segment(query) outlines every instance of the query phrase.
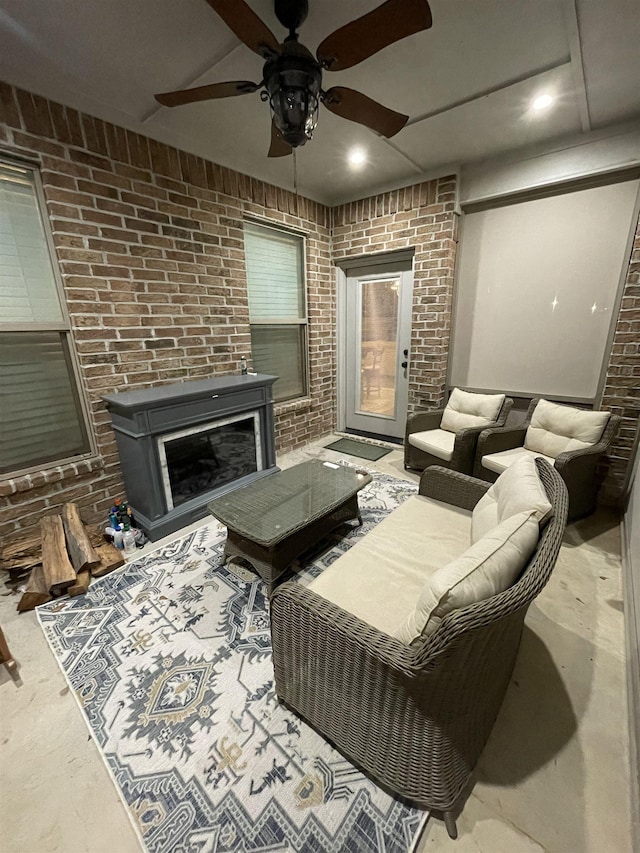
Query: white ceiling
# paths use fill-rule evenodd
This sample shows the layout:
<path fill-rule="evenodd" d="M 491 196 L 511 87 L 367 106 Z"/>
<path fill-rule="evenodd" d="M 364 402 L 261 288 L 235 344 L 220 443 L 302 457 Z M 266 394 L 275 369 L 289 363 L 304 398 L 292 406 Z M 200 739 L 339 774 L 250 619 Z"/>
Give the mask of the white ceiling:
<path fill-rule="evenodd" d="M 640 17 L 638 0 L 431 0 L 433 28 L 407 38 L 346 71 L 325 74 L 324 86 L 347 85 L 411 116 L 408 125 L 390 141 L 322 109 L 313 140 L 297 152 L 299 192 L 330 205 L 415 181 L 440 171 L 523 147 L 611 125 L 640 115 Z M 0 0 L 0 79 L 275 184 L 292 188 L 293 158 L 267 159 L 270 127 L 268 108 L 256 94 L 168 109 L 155 104 L 154 93 L 224 80 L 261 78 L 261 59 L 242 44 L 203 0 Z M 300 41 L 313 51 L 328 33 L 379 5 L 379 0 L 310 0 L 310 14 L 301 28 Z M 272 0 L 248 0 L 279 40 L 286 34 L 274 15 Z M 357 145 L 367 150 L 368 162 L 357 172 L 348 167 L 345 152 Z M 557 98 L 547 112 L 534 114 L 529 107 L 532 98 L 547 91 Z"/>

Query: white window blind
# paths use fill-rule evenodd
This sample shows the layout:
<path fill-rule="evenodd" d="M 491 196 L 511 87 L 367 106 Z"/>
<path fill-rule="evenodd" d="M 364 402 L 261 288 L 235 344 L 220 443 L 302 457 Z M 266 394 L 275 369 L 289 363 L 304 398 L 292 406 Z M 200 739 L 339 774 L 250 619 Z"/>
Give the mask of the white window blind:
<path fill-rule="evenodd" d="M 245 246 L 247 273 L 249 284 L 249 306 L 251 322 L 281 320 L 299 322 L 303 320 L 305 313 L 302 266 L 302 241 L 299 237 L 267 228 L 245 224 Z"/>
<path fill-rule="evenodd" d="M 271 326 L 257 325 L 251 327 L 252 353 L 253 368 L 259 372 L 280 376 L 279 380 L 274 384 L 276 399 L 291 399 L 304 394 L 304 364 L 301 355 L 304 347 L 303 326 Z"/>
<path fill-rule="evenodd" d="M 35 172 L 29 168 L 0 163 L 0 474 L 15 473 L 89 452 L 90 447 L 70 352 L 69 325 L 59 294 L 39 202 Z"/>
<path fill-rule="evenodd" d="M 252 344 L 252 362 L 254 370 L 280 377 L 274 385 L 275 400 L 284 400 L 302 396 L 306 393 L 306 303 L 304 281 L 304 243 L 300 236 L 247 222 L 244 231 L 248 294 Z"/>
<path fill-rule="evenodd" d="M 76 398 L 62 333 L 0 333 L 0 384 L 2 403 L 0 438 L 0 471 L 7 472 L 45 462 L 52 458 L 65 458 L 84 452 L 86 437 L 77 413 Z"/>
<path fill-rule="evenodd" d="M 62 320 L 62 315 L 42 221 L 39 212 L 33 175 L 27 171 L 23 173 L 0 167 L 0 319 L 2 323 L 44 323 Z"/>

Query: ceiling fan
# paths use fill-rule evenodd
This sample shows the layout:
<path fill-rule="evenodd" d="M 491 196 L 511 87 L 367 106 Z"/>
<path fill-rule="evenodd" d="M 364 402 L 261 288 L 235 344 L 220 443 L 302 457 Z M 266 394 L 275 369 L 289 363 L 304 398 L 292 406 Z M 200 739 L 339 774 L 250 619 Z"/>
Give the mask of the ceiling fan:
<path fill-rule="evenodd" d="M 274 0 L 275 15 L 289 33 L 281 45 L 275 36 L 244 0 L 206 0 L 239 39 L 265 60 L 262 79 L 259 83 L 248 81 L 229 81 L 155 95 L 156 100 L 164 106 L 172 107 L 205 100 L 260 92 L 261 100 L 269 102 L 272 115 L 271 143 L 268 157 L 285 156 L 312 138 L 317 121 L 320 102 L 336 115 L 364 125 L 386 137 L 391 137 L 403 128 L 409 117 L 388 108 L 355 90 L 340 86 L 324 90 L 322 86 L 323 71 L 339 71 L 353 66 L 400 39 L 431 27 L 432 18 L 428 0 L 388 0 L 374 10 L 338 29 L 322 41 L 314 57 L 306 47 L 299 43 L 297 30 L 307 17 L 309 0 Z"/>

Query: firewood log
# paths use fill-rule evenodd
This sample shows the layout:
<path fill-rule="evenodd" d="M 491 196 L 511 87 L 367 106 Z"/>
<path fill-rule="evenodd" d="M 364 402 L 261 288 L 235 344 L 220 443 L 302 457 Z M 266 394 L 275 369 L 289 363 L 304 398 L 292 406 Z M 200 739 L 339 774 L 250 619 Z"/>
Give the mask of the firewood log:
<path fill-rule="evenodd" d="M 25 572 L 41 562 L 41 537 L 39 528 L 17 537 L 15 536 L 7 537 L 0 550 L 0 568 L 13 573 L 17 570 Z"/>
<path fill-rule="evenodd" d="M 98 567 L 100 563 L 100 559 L 91 544 L 88 533 L 80 518 L 77 506 L 72 503 L 68 503 L 63 506 L 62 517 L 66 540 L 67 549 L 74 569 L 78 573 Z"/>
<path fill-rule="evenodd" d="M 122 555 L 122 552 L 110 543 L 105 543 L 96 547 L 96 551 L 101 561 L 99 566 L 91 570 L 92 577 L 100 577 L 123 565 L 125 561 Z"/>
<path fill-rule="evenodd" d="M 67 589 L 67 593 L 71 598 L 86 593 L 91 579 L 91 573 L 89 569 L 85 569 L 77 573 L 76 582 Z M 96 565 L 100 567 L 101 563 L 99 559 Z"/>
<path fill-rule="evenodd" d="M 0 569 L 4 570 L 9 572 L 11 581 L 16 580 L 27 574 L 36 566 L 42 563 L 41 550 L 41 536 L 39 527 L 34 531 L 29 531 L 17 536 L 12 536 L 5 541 L 0 548 Z M 102 528 L 98 525 L 84 526 L 93 547 L 104 541 Z"/>
<path fill-rule="evenodd" d="M 9 579 L 11 583 L 14 583 L 24 579 L 28 579 L 27 577 L 34 568 L 39 565 L 41 568 L 41 562 L 40 562 L 28 567 L 17 567 L 9 569 Z"/>
<path fill-rule="evenodd" d="M 17 608 L 18 612 L 23 612 L 32 610 L 37 606 L 50 601 L 52 597 L 45 579 L 42 565 L 38 565 L 32 569 L 30 577 L 24 592 L 18 604 Z"/>
<path fill-rule="evenodd" d="M 53 596 L 61 595 L 76 582 L 76 573 L 69 559 L 66 548 L 63 523 L 60 515 L 42 517 L 40 523 L 42 542 L 42 562 L 45 579 L 49 590 Z"/>

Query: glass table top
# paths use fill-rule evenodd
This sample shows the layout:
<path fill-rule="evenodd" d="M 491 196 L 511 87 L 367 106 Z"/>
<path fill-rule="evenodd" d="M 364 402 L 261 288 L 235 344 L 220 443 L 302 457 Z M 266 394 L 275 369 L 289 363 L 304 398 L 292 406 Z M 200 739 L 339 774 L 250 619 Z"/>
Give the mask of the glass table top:
<path fill-rule="evenodd" d="M 371 475 L 361 470 L 315 459 L 272 474 L 226 494 L 209 502 L 208 509 L 215 518 L 236 532 L 262 545 L 272 545 L 335 508 L 354 495 L 372 480 Z"/>

